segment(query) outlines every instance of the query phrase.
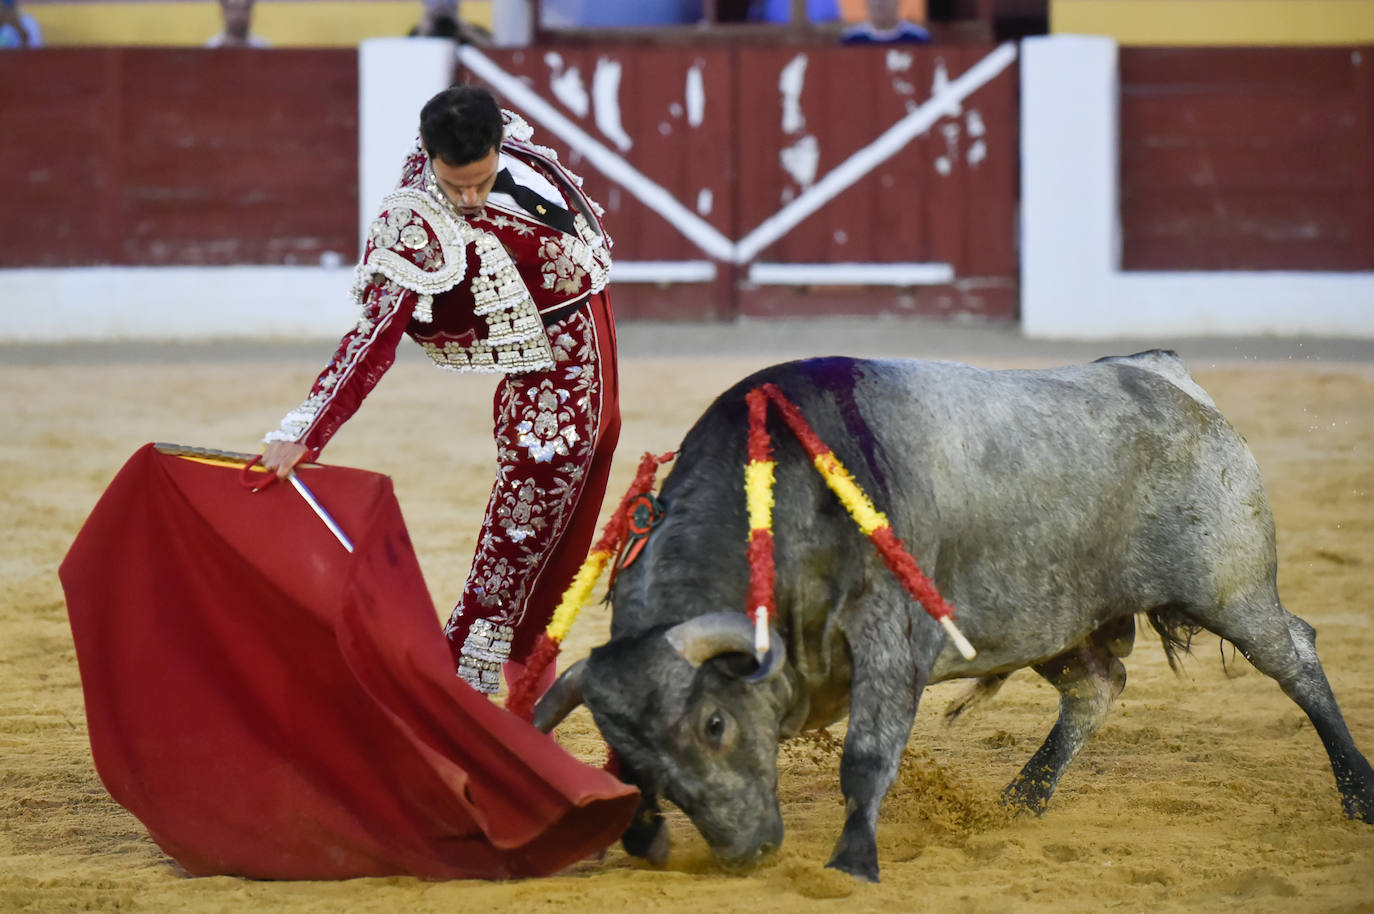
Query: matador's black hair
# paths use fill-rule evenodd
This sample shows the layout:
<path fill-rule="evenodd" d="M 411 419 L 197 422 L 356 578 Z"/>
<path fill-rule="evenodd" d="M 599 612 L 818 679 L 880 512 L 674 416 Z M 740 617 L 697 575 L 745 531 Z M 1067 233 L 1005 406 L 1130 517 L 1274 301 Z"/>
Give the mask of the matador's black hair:
<path fill-rule="evenodd" d="M 501 143 L 503 122 L 500 106 L 489 90 L 479 86 L 462 85 L 447 88 L 430 99 L 423 107 L 420 117 L 420 136 L 430 156 L 439 158 L 449 165 L 462 166 L 483 159 Z"/>

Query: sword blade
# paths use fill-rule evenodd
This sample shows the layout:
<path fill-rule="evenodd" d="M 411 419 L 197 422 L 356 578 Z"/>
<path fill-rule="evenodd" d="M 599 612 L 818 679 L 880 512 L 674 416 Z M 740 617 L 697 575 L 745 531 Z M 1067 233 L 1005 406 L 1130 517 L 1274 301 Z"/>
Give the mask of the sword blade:
<path fill-rule="evenodd" d="M 295 489 L 349 553 L 354 553 L 354 547 L 352 543 L 337 523 L 319 502 L 302 480 L 293 472 L 288 478 Z"/>

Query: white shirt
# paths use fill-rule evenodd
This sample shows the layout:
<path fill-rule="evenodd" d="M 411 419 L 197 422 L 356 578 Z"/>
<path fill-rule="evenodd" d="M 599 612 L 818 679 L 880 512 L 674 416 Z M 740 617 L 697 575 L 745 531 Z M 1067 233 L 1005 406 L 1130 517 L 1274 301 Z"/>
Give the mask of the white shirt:
<path fill-rule="evenodd" d="M 567 209 L 563 195 L 557 188 L 535 169 L 516 158 L 502 152 L 499 157 L 498 168 L 508 170 L 514 182 L 531 190 L 550 202 Z M 524 211 L 509 194 L 493 192 L 488 195 L 488 202 L 493 203 L 498 207 L 519 212 Z"/>

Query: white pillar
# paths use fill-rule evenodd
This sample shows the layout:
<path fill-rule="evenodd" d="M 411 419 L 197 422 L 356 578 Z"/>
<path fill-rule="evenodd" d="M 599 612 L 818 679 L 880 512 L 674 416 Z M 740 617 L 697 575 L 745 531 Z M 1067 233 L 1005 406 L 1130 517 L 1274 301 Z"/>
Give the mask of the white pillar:
<path fill-rule="evenodd" d="M 1122 271 L 1119 183 L 1119 82 L 1116 44 L 1108 38 L 1066 35 L 1026 39 L 1022 46 L 1022 255 L 1021 259 L 1022 329 L 1027 337 L 1070 339 L 1136 338 L 1156 343 L 1177 336 L 1301 335 L 1374 337 L 1374 271 L 1343 273 L 1315 271 Z"/>
<path fill-rule="evenodd" d="M 492 0 L 493 35 L 495 44 L 502 47 L 522 47 L 531 44 L 533 40 L 533 3 L 538 0 Z"/>
<path fill-rule="evenodd" d="M 381 199 L 395 187 L 402 164 L 418 133 L 419 113 L 425 102 L 436 93 L 452 84 L 455 70 L 455 42 L 446 38 L 387 37 L 363 40 L 359 47 L 359 213 L 360 237 L 364 237 Z"/>
<path fill-rule="evenodd" d="M 1061 336 L 1112 320 L 1111 283 L 1120 262 L 1120 228 L 1118 214 L 1118 104 L 1117 47 L 1113 39 L 1087 36 L 1058 36 L 1023 40 L 1021 59 L 1022 268 L 1021 272 L 1022 326 L 1027 336 Z"/>

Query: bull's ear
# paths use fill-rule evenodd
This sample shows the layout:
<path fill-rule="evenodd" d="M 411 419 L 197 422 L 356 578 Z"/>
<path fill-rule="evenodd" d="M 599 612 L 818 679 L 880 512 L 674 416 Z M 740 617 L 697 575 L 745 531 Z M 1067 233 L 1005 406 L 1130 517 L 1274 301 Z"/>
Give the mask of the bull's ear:
<path fill-rule="evenodd" d="M 553 684 L 537 703 L 533 714 L 532 723 L 540 732 L 548 733 L 555 727 L 573 710 L 583 702 L 582 678 L 585 674 L 586 659 L 578 661 L 568 668 Z"/>

